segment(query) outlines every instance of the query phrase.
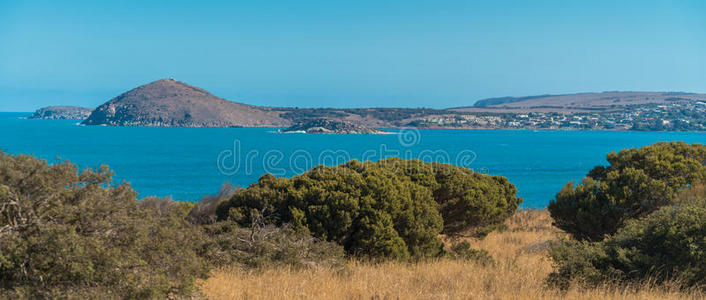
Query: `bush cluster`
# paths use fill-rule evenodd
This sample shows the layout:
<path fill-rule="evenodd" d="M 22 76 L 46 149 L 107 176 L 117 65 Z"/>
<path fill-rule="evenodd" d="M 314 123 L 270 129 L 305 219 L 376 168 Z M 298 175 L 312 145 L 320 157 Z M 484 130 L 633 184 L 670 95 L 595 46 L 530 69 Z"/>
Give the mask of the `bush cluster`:
<path fill-rule="evenodd" d="M 643 147 L 639 149 L 628 149 L 607 154 L 607 159 L 610 166 L 596 166 L 582 182 L 575 186 L 570 182 L 556 195 L 556 199 L 549 204 L 548 209 L 557 227 L 571 234 L 579 240 L 600 241 L 607 235 L 613 234 L 628 220 L 643 217 L 666 205 L 674 203 L 675 194 L 693 184 L 703 181 L 706 177 L 706 147 L 699 144 L 690 145 L 682 142 L 665 142 Z"/>
<path fill-rule="evenodd" d="M 556 226 L 572 234 L 575 239 L 565 240 L 552 249 L 551 255 L 556 265 L 555 272 L 550 275 L 548 281 L 554 285 L 565 288 L 575 281 L 586 286 L 595 286 L 608 283 L 621 285 L 638 284 L 661 284 L 668 281 L 680 284 L 684 287 L 706 287 L 706 188 L 703 184 L 706 174 L 706 147 L 699 144 L 659 143 L 638 149 L 631 149 L 608 154 L 609 167 L 595 167 L 583 182 L 575 187 L 570 183 L 558 194 L 556 200 L 550 204 L 549 209 Z"/>
<path fill-rule="evenodd" d="M 466 232 L 486 232 L 513 214 L 522 199 L 517 197 L 515 188 L 503 178 L 475 173 L 467 169 L 448 165 L 426 163 L 416 160 L 387 159 L 376 163 L 353 161 L 334 167 L 319 166 L 303 174 L 289 178 L 276 178 L 271 175 L 264 175 L 257 183 L 236 192 L 230 200 L 222 203 L 217 209 L 218 220 L 232 220 L 243 227 L 250 227 L 255 219 L 262 219 L 265 223 L 278 225 L 291 224 L 294 230 L 308 232 L 317 238 L 341 244 L 348 254 L 367 258 L 405 260 L 436 257 L 445 253 L 439 236 L 442 232 L 451 235 Z"/>
<path fill-rule="evenodd" d="M 243 229 L 230 221 L 216 222 L 215 211 L 218 203 L 232 196 L 235 188 L 224 186 L 218 195 L 204 197 L 198 204 L 162 198 L 149 197 L 138 201 L 135 193 L 128 184 L 111 186 L 111 173 L 105 165 L 99 170 L 88 169 L 79 173 L 75 165 L 68 162 L 50 165 L 44 161 L 26 155 L 12 156 L 0 152 L 0 298 L 58 298 L 97 299 L 110 298 L 139 299 L 193 297 L 195 279 L 206 277 L 212 267 L 236 265 L 246 268 L 255 268 L 271 266 L 308 267 L 314 265 L 339 266 L 343 264 L 344 251 L 341 246 L 328 242 L 322 242 L 304 232 L 295 232 L 286 226 L 279 228 L 265 226 L 260 222 Z"/>
<path fill-rule="evenodd" d="M 190 293 L 194 287 L 194 280 L 205 276 L 208 270 L 206 262 L 198 254 L 200 231 L 184 220 L 186 209 L 179 205 L 159 205 L 159 201 L 151 200 L 140 206 L 135 193 L 128 185 L 109 186 L 111 173 L 105 166 L 99 170 L 85 170 L 79 174 L 75 166 L 69 163 L 61 163 L 50 166 L 44 161 L 28 156 L 11 156 L 0 153 L 0 275 L 0 298 L 151 298 Z"/>
<path fill-rule="evenodd" d="M 612 236 L 601 242 L 594 242 L 570 240 L 553 249 L 551 255 L 557 266 L 557 270 L 549 276 L 549 282 L 565 289 L 574 280 L 588 286 L 594 286 L 606 283 L 615 283 L 622 284 L 639 283 L 661 284 L 667 281 L 674 281 L 686 287 L 699 286 L 706 287 L 706 201 L 686 202 L 662 208 L 642 219 L 630 220 Z"/>

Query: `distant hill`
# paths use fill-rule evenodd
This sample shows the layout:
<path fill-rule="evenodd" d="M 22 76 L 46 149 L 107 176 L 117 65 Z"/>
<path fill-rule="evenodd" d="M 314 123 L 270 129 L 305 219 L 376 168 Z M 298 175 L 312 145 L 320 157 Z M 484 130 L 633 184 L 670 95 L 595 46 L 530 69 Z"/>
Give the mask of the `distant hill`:
<path fill-rule="evenodd" d="M 280 112 L 270 110 L 265 108 L 233 102 L 217 97 L 202 89 L 171 79 L 162 79 L 133 89 L 118 96 L 97 108 L 83 123 L 87 125 L 138 126 L 191 127 L 248 127 L 285 126 L 292 123 L 278 116 Z"/>
<path fill-rule="evenodd" d="M 90 115 L 93 110 L 92 108 L 79 107 L 73 106 L 52 106 L 48 107 L 40 108 L 27 118 L 34 119 L 70 119 L 81 120 L 86 119 Z"/>
<path fill-rule="evenodd" d="M 485 99 L 477 101 L 473 106 L 451 108 L 454 110 L 461 111 L 501 111 L 505 110 L 509 112 L 530 111 L 573 111 L 577 112 L 584 111 L 604 111 L 617 110 L 627 106 L 636 105 L 658 103 L 667 103 L 677 101 L 689 101 L 706 100 L 706 94 L 701 94 L 674 92 L 622 92 L 610 91 L 612 92 L 590 93 L 583 93 L 559 95 L 546 95 L 522 97 L 506 97 Z"/>
<path fill-rule="evenodd" d="M 540 95 L 538 96 L 515 97 L 504 97 L 490 98 L 477 101 L 473 106 L 476 107 L 486 107 L 490 106 L 510 103 L 519 102 L 531 99 L 538 98 L 548 97 L 552 95 Z"/>

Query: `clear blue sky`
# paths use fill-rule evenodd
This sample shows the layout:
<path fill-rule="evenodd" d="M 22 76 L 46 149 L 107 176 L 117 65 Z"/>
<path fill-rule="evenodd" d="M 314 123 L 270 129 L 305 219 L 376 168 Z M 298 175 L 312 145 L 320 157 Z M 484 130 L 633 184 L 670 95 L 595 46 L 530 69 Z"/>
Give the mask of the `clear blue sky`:
<path fill-rule="evenodd" d="M 62 104 L 96 106 L 124 91 L 157 79 L 170 77 L 195 85 L 227 99 L 259 105 L 313 107 L 344 107 L 393 106 L 438 108 L 469 105 L 480 98 L 589 91 L 630 90 L 706 92 L 706 1 L 594 1 L 416 1 L 412 0 L 378 1 L 28 1 L 2 0 L 0 4 L 0 111 L 31 111 L 41 106 Z"/>

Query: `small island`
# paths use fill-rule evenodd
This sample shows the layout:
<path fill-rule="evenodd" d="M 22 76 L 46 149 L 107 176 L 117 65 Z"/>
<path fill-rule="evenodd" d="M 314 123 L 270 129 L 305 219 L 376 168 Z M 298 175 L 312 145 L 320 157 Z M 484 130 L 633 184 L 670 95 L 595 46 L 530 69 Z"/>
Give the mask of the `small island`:
<path fill-rule="evenodd" d="M 284 133 L 289 132 L 311 133 L 320 134 L 388 134 L 388 132 L 372 128 L 359 124 L 348 121 L 331 119 L 320 118 L 318 119 L 312 119 L 298 122 L 292 126 L 279 131 Z"/>
<path fill-rule="evenodd" d="M 279 117 L 279 113 L 265 108 L 230 101 L 220 98 L 200 88 L 172 79 L 162 79 L 138 87 L 119 95 L 95 109 L 91 115 L 82 123 L 86 125 L 133 126 L 168 127 L 273 127 L 288 126 L 292 123 Z"/>
<path fill-rule="evenodd" d="M 89 117 L 89 116 L 93 110 L 92 108 L 79 107 L 73 106 L 52 106 L 48 107 L 40 108 L 27 118 L 32 119 L 64 119 L 83 120 Z"/>

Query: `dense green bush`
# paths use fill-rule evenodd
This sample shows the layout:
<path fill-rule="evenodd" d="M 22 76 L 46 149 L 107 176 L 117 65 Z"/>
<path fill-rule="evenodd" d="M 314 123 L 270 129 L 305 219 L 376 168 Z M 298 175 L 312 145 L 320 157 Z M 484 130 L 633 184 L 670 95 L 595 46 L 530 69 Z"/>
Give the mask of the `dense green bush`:
<path fill-rule="evenodd" d="M 44 161 L 28 156 L 12 156 L 0 153 L 0 298 L 163 298 L 168 295 L 191 294 L 195 278 L 206 276 L 207 264 L 197 253 L 201 232 L 184 220 L 188 207 L 153 199 L 140 206 L 135 193 L 128 185 L 109 186 L 111 172 L 105 167 L 98 171 L 88 169 L 78 174 L 75 166 L 67 162 L 50 166 Z"/>
<path fill-rule="evenodd" d="M 689 185 L 703 181 L 706 177 L 706 147 L 699 144 L 688 145 L 682 142 L 658 143 L 638 149 L 629 149 L 607 155 L 609 166 L 596 166 L 581 183 L 575 186 L 570 182 L 556 195 L 556 199 L 549 204 L 548 208 L 556 226 L 571 234 L 578 239 L 592 241 L 601 241 L 606 234 L 615 233 L 627 220 L 644 216 L 666 205 L 673 203 L 675 194 Z"/>
<path fill-rule="evenodd" d="M 517 189 L 505 177 L 480 174 L 469 169 L 442 163 L 428 163 L 418 160 L 405 160 L 396 158 L 379 161 L 380 166 L 395 171 L 397 175 L 410 180 L 431 190 L 435 201 L 437 202 L 444 221 L 444 228 L 443 233 L 449 235 L 467 235 L 481 237 L 500 226 L 505 220 L 514 214 L 523 199 L 517 197 Z"/>
<path fill-rule="evenodd" d="M 371 163 L 352 162 L 340 167 L 317 167 L 299 176 L 278 179 L 271 175 L 264 175 L 258 183 L 236 193 L 234 197 L 220 206 L 218 210 L 219 219 L 230 219 L 237 222 L 242 226 L 251 226 L 254 216 L 262 216 L 267 223 L 279 225 L 290 222 L 296 231 L 309 231 L 316 237 L 343 245 L 348 252 L 370 257 L 382 257 L 405 260 L 413 256 L 425 257 L 439 255 L 443 246 L 437 235 L 442 231 L 442 220 L 430 192 L 426 189 L 409 181 L 400 181 L 394 174 Z"/>
<path fill-rule="evenodd" d="M 702 198 L 697 201 L 687 201 L 663 208 L 641 219 L 627 221 L 625 227 L 618 230 L 616 234 L 601 242 L 575 241 L 566 241 L 552 250 L 552 256 L 557 266 L 556 271 L 550 275 L 549 282 L 560 287 L 567 287 L 573 280 L 587 286 L 594 286 L 605 283 L 648 283 L 658 284 L 668 281 L 676 281 L 687 287 L 706 287 L 706 201 Z"/>
<path fill-rule="evenodd" d="M 449 233 L 467 230 L 476 225 L 499 223 L 513 213 L 520 201 L 514 194 L 516 190 L 506 180 L 490 176 L 477 174 L 470 171 L 454 171 L 461 168 L 431 164 L 415 161 L 411 164 L 402 164 L 403 160 L 391 159 L 376 163 L 352 161 L 335 167 L 317 167 L 301 175 L 290 178 L 276 178 L 271 175 L 264 175 L 257 183 L 235 193 L 234 197 L 217 208 L 218 220 L 232 220 L 243 226 L 251 226 L 254 217 L 259 216 L 267 223 L 278 225 L 290 223 L 296 231 L 306 231 L 323 240 L 339 243 L 350 254 L 363 257 L 405 260 L 439 256 L 444 253 L 439 234 L 445 229 L 443 215 L 449 216 Z M 483 214 L 497 212 L 497 207 L 501 207 L 502 212 L 485 218 Z M 445 193 L 440 191 L 444 187 L 454 190 Z M 438 204 L 434 194 L 442 195 Z M 482 194 L 486 190 L 490 195 Z"/>

